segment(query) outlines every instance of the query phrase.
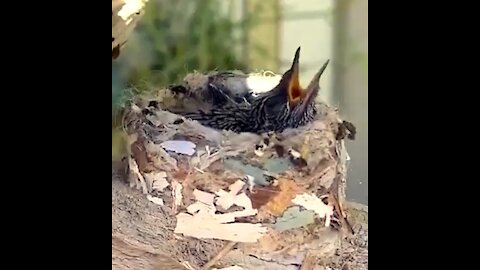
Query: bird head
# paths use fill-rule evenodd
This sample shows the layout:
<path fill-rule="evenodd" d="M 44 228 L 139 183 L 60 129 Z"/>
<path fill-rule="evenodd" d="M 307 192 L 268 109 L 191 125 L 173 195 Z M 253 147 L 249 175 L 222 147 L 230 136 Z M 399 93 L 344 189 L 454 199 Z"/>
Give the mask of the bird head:
<path fill-rule="evenodd" d="M 319 80 L 327 66 L 329 62 L 328 60 L 316 74 L 307 88 L 302 88 L 299 81 L 299 68 L 300 46 L 296 51 L 291 67 L 283 74 L 279 83 L 270 91 L 264 93 L 257 98 L 254 103 L 254 108 L 260 108 L 263 119 L 271 125 L 280 130 L 286 127 L 292 127 L 304 124 L 310 120 L 316 113 L 315 104 L 315 100 L 318 94 L 320 88 L 319 84 Z M 259 111 L 255 109 L 252 111 L 256 113 Z"/>
<path fill-rule="evenodd" d="M 301 93 L 294 105 L 293 111 L 298 114 L 303 114 L 307 111 L 309 106 L 314 103 L 316 98 L 318 95 L 320 88 L 319 81 L 326 68 L 328 65 L 330 60 L 327 60 L 320 69 L 314 76 L 307 88 L 301 92 Z"/>
<path fill-rule="evenodd" d="M 288 105 L 293 109 L 300 105 L 301 108 L 305 108 L 314 101 L 318 94 L 320 88 L 319 84 L 319 80 L 321 76 L 329 63 L 329 59 L 326 62 L 318 72 L 314 76 L 314 77 L 309 85 L 306 89 L 301 86 L 299 80 L 299 67 L 300 47 L 298 47 L 295 54 L 291 68 L 283 74 L 282 79 L 280 83 L 280 87 L 287 96 Z"/>
<path fill-rule="evenodd" d="M 303 90 L 300 84 L 299 79 L 299 67 L 300 47 L 298 47 L 295 54 L 291 68 L 283 74 L 283 89 L 286 90 L 288 101 L 290 107 L 295 107 L 301 97 L 303 93 Z"/>

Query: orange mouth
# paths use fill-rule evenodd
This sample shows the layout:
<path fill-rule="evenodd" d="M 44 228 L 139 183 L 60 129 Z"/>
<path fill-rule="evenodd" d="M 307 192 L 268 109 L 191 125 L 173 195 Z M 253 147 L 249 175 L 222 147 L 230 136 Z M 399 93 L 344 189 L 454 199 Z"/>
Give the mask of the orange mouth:
<path fill-rule="evenodd" d="M 303 92 L 299 84 L 298 85 L 298 80 L 297 82 L 293 81 L 293 82 L 291 81 L 289 85 L 289 91 L 288 89 L 289 97 L 289 101 L 292 105 L 296 105 L 301 97 Z"/>
<path fill-rule="evenodd" d="M 303 90 L 300 85 L 299 78 L 299 72 L 298 61 L 295 61 L 292 68 L 292 73 L 289 81 L 288 90 L 288 95 L 289 101 L 292 106 L 294 106 L 298 103 L 300 98 L 303 94 Z"/>
<path fill-rule="evenodd" d="M 288 93 L 288 103 L 292 108 L 298 105 L 300 101 L 306 94 L 304 90 L 300 85 L 299 78 L 299 63 L 300 51 L 300 47 L 298 47 L 295 54 L 292 65 L 288 72 L 284 74 L 287 76 L 288 82 L 287 95 Z"/>

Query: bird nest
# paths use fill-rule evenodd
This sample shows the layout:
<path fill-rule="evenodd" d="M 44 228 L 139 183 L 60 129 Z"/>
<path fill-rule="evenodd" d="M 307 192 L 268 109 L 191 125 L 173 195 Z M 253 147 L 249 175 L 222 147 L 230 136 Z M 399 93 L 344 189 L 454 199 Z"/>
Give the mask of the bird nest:
<path fill-rule="evenodd" d="M 263 134 L 241 133 L 214 130 L 166 110 L 171 105 L 170 90 L 161 90 L 155 99 L 140 99 L 131 103 L 125 112 L 124 123 L 128 144 L 128 177 L 130 186 L 140 190 L 152 204 L 157 204 L 162 217 L 156 221 L 163 224 L 163 231 L 157 234 L 168 244 L 163 252 L 192 269 L 206 268 L 212 266 L 223 267 L 245 263 L 246 259 L 279 265 L 299 265 L 312 261 L 310 257 L 322 258 L 332 255 L 339 246 L 342 234 L 349 226 L 343 207 L 345 197 L 347 152 L 344 143 L 345 136 L 354 137 L 349 133 L 348 123 L 341 120 L 337 110 L 323 103 L 318 104 L 319 113 L 311 124 L 295 129 L 288 129 L 280 133 Z"/>

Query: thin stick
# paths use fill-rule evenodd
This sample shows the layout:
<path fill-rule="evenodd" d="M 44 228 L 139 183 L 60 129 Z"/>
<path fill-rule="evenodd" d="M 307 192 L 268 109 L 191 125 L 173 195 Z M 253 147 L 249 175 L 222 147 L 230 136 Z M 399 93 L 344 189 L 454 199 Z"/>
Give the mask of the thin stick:
<path fill-rule="evenodd" d="M 230 252 L 237 243 L 238 242 L 230 242 L 226 244 L 219 253 L 202 267 L 201 270 L 207 270 L 211 268 L 214 265 L 229 252 Z"/>

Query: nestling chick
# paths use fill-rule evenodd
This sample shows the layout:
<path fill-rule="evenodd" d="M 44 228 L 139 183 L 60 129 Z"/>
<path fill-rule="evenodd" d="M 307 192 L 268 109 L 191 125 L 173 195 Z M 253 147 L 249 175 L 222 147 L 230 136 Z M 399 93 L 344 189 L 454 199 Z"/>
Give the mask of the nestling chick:
<path fill-rule="evenodd" d="M 328 60 L 317 73 L 307 88 L 303 89 L 299 84 L 299 68 L 300 46 L 296 52 L 291 68 L 284 73 L 279 83 L 270 91 L 261 94 L 256 97 L 252 97 L 250 92 L 243 87 L 234 88 L 227 88 L 228 84 L 210 83 L 218 79 L 208 78 L 207 89 L 203 88 L 199 90 L 198 94 L 192 94 L 193 92 L 187 89 L 186 94 L 200 96 L 201 100 L 210 105 L 208 109 L 199 108 L 196 112 L 178 112 L 187 117 L 198 121 L 203 125 L 217 129 L 231 130 L 235 132 L 244 132 L 263 133 L 271 131 L 280 132 L 287 128 L 294 128 L 304 125 L 312 120 L 316 114 L 315 99 L 320 88 L 319 83 L 320 78 L 328 64 Z M 239 98 L 243 98 L 243 102 L 240 101 Z"/>

